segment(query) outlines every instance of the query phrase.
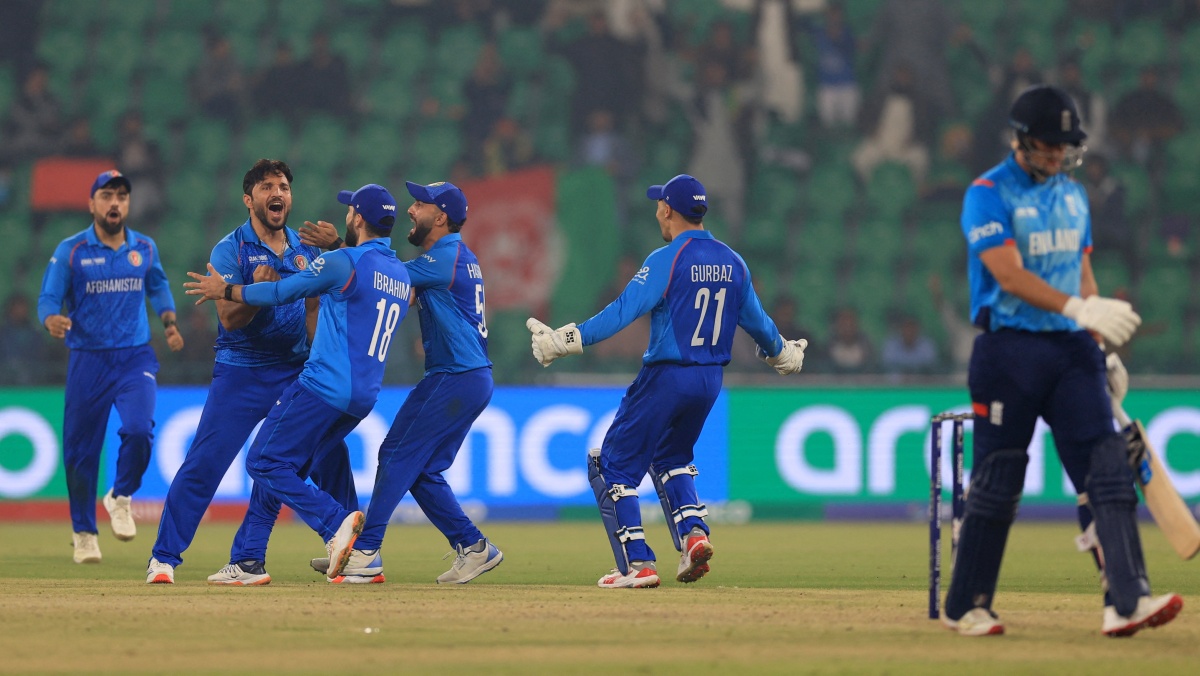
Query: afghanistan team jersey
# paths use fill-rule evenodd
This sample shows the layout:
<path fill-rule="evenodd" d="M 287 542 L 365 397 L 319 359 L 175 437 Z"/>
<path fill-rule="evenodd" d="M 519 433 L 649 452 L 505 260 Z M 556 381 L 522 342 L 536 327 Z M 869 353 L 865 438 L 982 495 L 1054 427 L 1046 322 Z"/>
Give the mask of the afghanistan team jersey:
<path fill-rule="evenodd" d="M 578 326 L 585 346 L 607 339 L 647 312 L 651 312 L 651 330 L 649 346 L 643 357 L 643 364 L 668 363 L 690 365 L 725 365 L 730 361 L 736 328 L 740 325 L 769 355 L 777 355 L 783 347 L 776 325 L 766 314 L 753 288 L 748 268 L 738 254 L 704 230 L 691 230 L 678 234 L 670 244 L 652 252 L 618 298 L 594 316 Z"/>
<path fill-rule="evenodd" d="M 258 306 L 287 305 L 311 296 L 321 295 L 317 330 L 309 356 L 299 377 L 300 384 L 334 408 L 359 418 L 365 417 L 373 408 L 382 385 L 385 364 L 397 327 L 408 312 L 411 293 L 410 276 L 391 248 L 390 238 L 377 238 L 357 246 L 326 253 L 312 261 L 306 270 L 276 282 L 255 283 L 242 288 L 246 304 Z"/>
<path fill-rule="evenodd" d="M 1035 182 L 1017 163 L 1011 154 L 1006 160 L 975 180 L 966 192 L 960 224 L 968 243 L 968 269 L 972 321 L 986 330 L 1005 328 L 1032 331 L 1073 331 L 1079 328 L 1074 321 L 1060 314 L 1037 308 L 1004 291 L 980 259 L 980 253 L 997 246 L 1017 246 L 1024 267 L 1061 292 L 1075 296 L 1080 292 L 1083 253 L 1091 253 L 1092 241 L 1088 200 L 1082 187 L 1066 175 L 1058 174 L 1041 183 Z"/>
<path fill-rule="evenodd" d="M 175 307 L 166 276 L 159 259 L 157 247 L 152 238 L 125 227 L 125 243 L 115 250 L 101 243 L 93 226 L 64 240 L 57 246 L 44 275 L 38 302 L 38 317 L 43 326 L 47 317 L 65 311 L 72 323 L 65 337 L 65 345 L 72 350 L 102 350 L 139 346 L 149 343 L 151 336 L 145 306 L 147 296 L 156 313 L 175 311 Z"/>
<path fill-rule="evenodd" d="M 425 358 L 425 376 L 435 373 L 458 373 L 491 366 L 487 350 L 487 329 L 485 319 L 485 288 L 478 260 L 458 233 L 442 236 L 427 252 L 405 264 L 415 290 Z"/>
<path fill-rule="evenodd" d="M 218 323 L 218 336 L 215 346 L 217 362 L 237 366 L 263 366 L 304 360 L 308 353 L 305 299 L 301 298 L 285 305 L 261 308 L 247 325 L 231 332 Z M 268 265 L 274 268 L 283 279 L 307 269 L 320 252 L 317 248 L 302 244 L 296 231 L 285 228 L 287 247 L 281 256 L 262 242 L 249 220 L 220 241 L 211 252 L 211 263 L 229 284 L 253 284 L 253 272 L 260 265 Z"/>

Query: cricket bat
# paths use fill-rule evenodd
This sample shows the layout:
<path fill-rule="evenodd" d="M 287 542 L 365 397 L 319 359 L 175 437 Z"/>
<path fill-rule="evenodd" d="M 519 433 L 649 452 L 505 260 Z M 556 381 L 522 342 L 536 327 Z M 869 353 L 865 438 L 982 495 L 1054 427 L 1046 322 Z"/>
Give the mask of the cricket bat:
<path fill-rule="evenodd" d="M 1192 559 L 1200 550 L 1200 525 L 1173 485 L 1156 449 L 1152 447 L 1141 422 L 1130 418 L 1120 405 L 1114 405 L 1114 415 L 1123 427 L 1123 433 L 1127 441 L 1136 479 L 1150 513 L 1179 556 L 1185 560 Z"/>

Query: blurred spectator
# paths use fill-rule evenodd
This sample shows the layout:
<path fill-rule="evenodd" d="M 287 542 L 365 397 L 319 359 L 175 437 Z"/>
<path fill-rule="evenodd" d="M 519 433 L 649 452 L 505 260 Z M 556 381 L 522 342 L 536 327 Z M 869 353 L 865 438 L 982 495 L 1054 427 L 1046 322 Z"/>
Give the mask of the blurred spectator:
<path fill-rule="evenodd" d="M 982 114 L 974 133 L 971 169 L 974 174 L 982 173 L 994 165 L 1010 148 L 1012 133 L 1009 124 L 1009 112 L 1013 102 L 1027 87 L 1044 82 L 1043 76 L 1036 66 L 1028 49 L 1019 46 L 1013 53 L 1010 61 L 1004 69 L 987 108 Z"/>
<path fill-rule="evenodd" d="M 805 85 L 793 39 L 799 28 L 798 24 L 792 16 L 792 3 L 788 0 L 756 0 L 756 27 L 757 63 L 759 74 L 759 85 L 762 89 L 762 103 L 764 110 L 775 114 L 784 122 L 790 124 L 799 121 L 804 109 Z M 735 79 L 743 79 L 742 74 L 731 70 Z M 710 48 L 706 43 L 705 52 Z"/>
<path fill-rule="evenodd" d="M 1107 252 L 1124 257 L 1130 269 L 1134 269 L 1137 256 L 1135 229 L 1125 218 L 1126 188 L 1118 178 L 1110 174 L 1108 161 L 1103 154 L 1089 152 L 1085 157 L 1083 168 L 1083 181 L 1088 197 L 1094 245 L 1098 252 Z"/>
<path fill-rule="evenodd" d="M 840 2 L 832 2 L 827 5 L 823 24 L 809 29 L 817 55 L 817 110 L 822 126 L 828 129 L 852 127 L 857 120 L 861 101 L 861 93 L 855 70 L 856 40 L 844 17 L 844 10 Z"/>
<path fill-rule="evenodd" d="M 871 343 L 860 327 L 857 313 L 852 307 L 842 307 L 835 312 L 832 331 L 825 351 L 827 366 L 836 373 L 870 373 L 874 366 L 874 353 Z"/>
<path fill-rule="evenodd" d="M 717 61 L 706 61 L 696 93 L 685 108 L 693 131 L 692 151 L 687 173 L 702 180 L 708 188 L 709 210 L 718 209 L 729 229 L 728 241 L 736 245 L 744 220 L 744 208 L 746 172 L 744 151 L 751 145 L 747 142 L 749 120 L 755 111 L 745 91 L 730 81 L 726 67 Z"/>
<path fill-rule="evenodd" d="M 514 119 L 506 117 L 496 121 L 490 134 L 484 142 L 482 152 L 484 175 L 500 175 L 529 165 L 533 160 L 533 144 L 529 133 Z"/>
<path fill-rule="evenodd" d="M 970 322 L 966 312 L 960 310 L 944 296 L 942 279 L 938 274 L 929 275 L 927 282 L 933 304 L 938 313 L 947 337 L 953 372 L 958 375 L 966 375 L 975 339 L 981 331 Z"/>
<path fill-rule="evenodd" d="M 58 154 L 69 157 L 94 157 L 101 154 L 92 135 L 90 118 L 82 115 L 71 122 L 62 138 Z"/>
<path fill-rule="evenodd" d="M 62 107 L 49 89 L 49 73 L 45 64 L 37 63 L 29 70 L 24 79 L 20 95 L 8 110 L 7 121 L 0 136 L 0 156 L 14 163 L 52 153 L 59 147 L 62 130 Z"/>
<path fill-rule="evenodd" d="M 551 34 L 551 46 L 565 56 L 571 63 L 575 72 L 577 85 L 571 101 L 572 130 L 581 130 L 588 114 L 597 109 L 607 109 L 618 115 L 624 112 L 636 112 L 636 106 L 627 106 L 624 102 L 637 101 L 641 87 L 641 72 L 640 63 L 643 53 L 642 46 L 624 42 L 612 35 L 604 11 L 595 11 L 588 16 L 586 34 L 567 44 L 557 43 L 558 33 Z M 554 30 L 556 25 L 552 23 L 545 27 Z M 563 21 L 566 17 L 558 17 L 556 21 Z"/>
<path fill-rule="evenodd" d="M 933 340 L 922 332 L 920 322 L 911 315 L 903 314 L 894 319 L 892 329 L 885 339 L 880 356 L 881 366 L 886 373 L 894 375 L 917 374 L 933 374 L 939 365 L 936 345 Z"/>
<path fill-rule="evenodd" d="M 603 168 L 612 178 L 616 187 L 616 202 L 618 225 L 623 233 L 628 223 L 628 195 L 639 168 L 638 156 L 629 140 L 615 126 L 615 120 L 611 112 L 606 110 L 595 110 L 588 117 L 586 130 L 579 141 L 576 156 L 576 163 L 581 166 L 597 166 Z"/>
<path fill-rule="evenodd" d="M 875 20 L 864 41 L 867 47 L 864 51 L 879 51 L 877 88 L 886 91 L 901 64 L 907 64 L 909 72 L 921 74 L 915 83 L 918 97 L 931 105 L 935 118 L 952 117 L 957 106 L 952 92 L 946 55 L 946 46 L 953 42 L 961 42 L 970 39 L 970 29 L 960 22 L 941 0 L 885 0 L 875 14 Z"/>
<path fill-rule="evenodd" d="M 1066 59 L 1060 65 L 1058 74 L 1059 86 L 1070 95 L 1076 104 L 1081 120 L 1081 126 L 1088 135 L 1086 143 L 1090 151 L 1104 151 L 1107 141 L 1108 112 L 1106 102 L 1102 95 L 1098 92 L 1090 90 L 1083 83 L 1082 71 L 1078 61 L 1074 59 Z"/>
<path fill-rule="evenodd" d="M 498 50 L 494 42 L 488 42 L 481 47 L 473 71 L 463 85 L 467 109 L 465 115 L 463 127 L 468 148 L 479 148 L 491 131 L 497 120 L 504 116 L 511 88 L 511 84 L 504 70 Z"/>
<path fill-rule="evenodd" d="M 917 94 L 913 83 L 914 73 L 906 63 L 899 63 L 892 74 L 888 88 L 875 97 L 863 112 L 863 131 L 869 135 L 862 140 L 853 153 L 851 161 L 862 181 L 868 182 L 878 164 L 891 161 L 907 165 L 917 185 L 923 182 L 929 167 L 929 145 L 933 132 L 934 119 L 924 102 Z"/>
<path fill-rule="evenodd" d="M 3 325 L 0 325 L 0 384 L 9 385 L 27 385 L 37 383 L 45 353 L 43 337 L 44 331 L 37 327 L 32 318 L 30 300 L 21 292 L 14 292 L 5 300 Z"/>
<path fill-rule="evenodd" d="M 742 44 L 737 41 L 732 24 L 726 20 L 717 20 L 711 27 L 702 49 L 697 51 L 697 69 L 702 72 L 708 64 L 714 62 L 722 64 L 732 80 L 738 81 L 749 80 L 754 76 L 755 62 L 755 48 Z M 758 0 L 762 2 L 771 2 L 774 0 Z"/>
<path fill-rule="evenodd" d="M 298 70 L 301 75 L 302 91 L 300 102 L 303 111 L 340 115 L 345 114 L 347 107 L 352 107 L 349 71 L 343 59 L 330 50 L 328 34 L 322 31 L 315 34 L 312 40 L 312 49 L 308 59 L 299 65 Z"/>
<path fill-rule="evenodd" d="M 150 223 L 160 216 L 165 206 L 165 187 L 164 182 L 165 170 L 156 144 L 145 138 L 142 115 L 134 110 L 126 113 L 121 119 L 118 134 L 118 144 L 117 163 L 121 170 L 137 188 L 138 198 L 131 201 L 129 218 L 143 229 L 158 223 Z"/>
<path fill-rule="evenodd" d="M 256 113 L 263 116 L 281 115 L 295 121 L 301 108 L 306 104 L 303 100 L 306 89 L 304 81 L 305 75 L 294 60 L 290 45 L 284 40 L 277 44 L 271 65 L 257 75 L 251 95 Z"/>
<path fill-rule="evenodd" d="M 1165 143 L 1183 130 L 1185 123 L 1180 109 L 1169 95 L 1159 89 L 1159 74 L 1154 68 L 1145 68 L 1140 73 L 1138 87 L 1117 101 L 1112 112 L 1109 131 L 1115 148 L 1122 156 L 1143 165 L 1156 165 Z"/>
<path fill-rule="evenodd" d="M 967 125 L 960 123 L 952 123 L 944 129 L 939 140 L 938 151 L 935 157 L 927 181 L 919 187 L 921 200 L 960 203 L 964 191 L 973 177 L 968 167 L 972 140 L 972 131 Z"/>
<path fill-rule="evenodd" d="M 233 53 L 230 40 L 214 31 L 206 37 L 204 54 L 192 80 L 192 92 L 196 103 L 202 113 L 208 116 L 225 120 L 240 120 L 245 88 L 245 80 L 239 64 Z"/>
<path fill-rule="evenodd" d="M 39 33 L 41 10 L 44 0 L 4 0 L 0 5 L 0 63 L 8 62 L 15 66 L 15 70 L 23 70 L 28 67 L 34 58 L 35 48 Z"/>

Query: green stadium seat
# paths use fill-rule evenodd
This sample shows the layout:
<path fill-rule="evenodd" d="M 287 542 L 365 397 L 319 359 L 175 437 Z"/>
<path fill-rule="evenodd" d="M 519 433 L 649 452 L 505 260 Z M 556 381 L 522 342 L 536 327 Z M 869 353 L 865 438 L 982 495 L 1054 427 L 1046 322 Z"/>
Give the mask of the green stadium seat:
<path fill-rule="evenodd" d="M 20 89 L 20 83 L 18 83 L 12 67 L 5 65 L 0 65 L 0 123 L 5 120 L 10 107 L 19 95 Z"/>
<path fill-rule="evenodd" d="M 1178 167 L 1166 173 L 1162 180 L 1162 197 L 1161 204 L 1165 213 L 1172 214 L 1179 214 L 1200 215 L 1200 200 L 1195 199 L 1200 192 L 1200 175 L 1193 170 Z"/>
<path fill-rule="evenodd" d="M 1006 3 L 1000 2 L 964 2 L 958 8 L 961 18 L 972 30 L 977 35 L 985 35 L 994 33 L 1005 12 Z"/>
<path fill-rule="evenodd" d="M 866 200 L 868 208 L 868 219 L 892 223 L 899 223 L 907 210 L 916 203 L 916 186 L 907 167 L 900 164 L 888 162 L 877 167 L 866 187 Z"/>
<path fill-rule="evenodd" d="M 754 260 L 759 261 L 782 262 L 787 253 L 786 246 L 788 238 L 784 221 L 766 216 L 751 216 L 744 226 L 739 245 L 739 251 L 746 256 L 753 255 Z"/>
<path fill-rule="evenodd" d="M 1192 69 L 1200 67 L 1200 25 L 1193 25 L 1181 36 L 1176 46 L 1178 56 L 1182 70 Z"/>
<path fill-rule="evenodd" d="M 845 224 L 838 220 L 826 219 L 813 219 L 805 222 L 799 236 L 800 246 L 798 253 L 802 259 L 812 261 L 839 261 L 847 252 Z"/>
<path fill-rule="evenodd" d="M 337 118 L 322 115 L 318 115 L 308 119 L 303 125 L 298 138 L 297 162 L 310 169 L 319 169 L 327 173 L 340 164 L 348 141 L 348 132 Z"/>
<path fill-rule="evenodd" d="M 142 55 L 142 44 L 145 40 L 144 35 L 123 23 L 116 22 L 105 25 L 104 35 L 98 40 L 90 57 L 91 62 L 90 77 L 119 78 L 129 82 L 135 70 L 144 65 Z M 127 87 L 115 91 L 127 91 Z"/>
<path fill-rule="evenodd" d="M 868 267 L 891 267 L 900 261 L 904 246 L 904 225 L 897 221 L 890 222 L 874 219 L 860 222 L 855 236 L 854 245 L 854 258 L 860 265 Z"/>
<path fill-rule="evenodd" d="M 762 168 L 750 182 L 750 190 L 747 207 L 752 214 L 756 214 L 765 219 L 777 221 L 786 221 L 793 215 L 798 204 L 799 192 L 798 188 L 799 180 L 791 171 L 775 168 Z"/>
<path fill-rule="evenodd" d="M 485 37 L 477 24 L 460 24 L 450 26 L 443 31 L 434 50 L 434 64 L 441 78 L 461 82 L 474 68 L 478 53 L 483 44 Z"/>
<path fill-rule="evenodd" d="M 182 218 L 197 219 L 186 228 L 189 232 L 204 232 L 206 224 L 205 216 L 210 212 L 217 199 L 217 187 L 213 176 L 209 173 L 198 170 L 186 170 L 175 173 L 170 179 L 167 188 L 169 202 L 172 206 L 172 210 Z M 180 231 L 184 228 L 174 228 L 171 233 L 172 241 L 191 236 Z"/>
<path fill-rule="evenodd" d="M 1149 314 L 1168 317 L 1176 316 L 1181 317 L 1188 311 L 1191 300 L 1191 274 L 1185 265 L 1160 262 L 1149 267 L 1138 283 L 1137 307 Z"/>
<path fill-rule="evenodd" d="M 1122 256 L 1114 252 L 1102 254 L 1095 253 L 1091 256 L 1091 260 L 1094 276 L 1101 290 L 1101 295 L 1111 296 L 1116 289 L 1131 290 L 1131 275 L 1128 265 Z"/>
<path fill-rule="evenodd" d="M 42 3 L 43 12 L 41 26 L 46 27 L 54 27 L 75 35 L 79 35 L 85 32 L 88 26 L 99 17 L 103 10 L 101 3 L 95 2 L 76 3 L 70 2 L 44 2 Z"/>
<path fill-rule="evenodd" d="M 203 45 L 199 32 L 192 30 L 159 31 L 146 56 L 159 72 L 180 80 L 186 80 L 195 69 L 203 53 Z"/>
<path fill-rule="evenodd" d="M 966 265 L 966 243 L 959 224 L 951 221 L 920 222 L 911 234 L 909 242 L 909 259 L 914 269 L 919 269 L 926 278 L 930 274 L 937 274 L 946 282 L 955 275 L 964 273 Z"/>
<path fill-rule="evenodd" d="M 129 33 L 144 35 L 148 30 L 151 23 L 155 18 L 158 8 L 157 0 L 121 0 L 117 9 L 111 5 L 105 9 L 110 13 L 119 12 L 119 20 L 110 22 L 114 24 L 119 24 L 125 27 Z"/>
<path fill-rule="evenodd" d="M 311 36 L 325 17 L 325 0 L 288 0 L 276 14 L 277 29 L 280 36 L 294 40 L 298 38 L 306 40 Z"/>
<path fill-rule="evenodd" d="M 232 53 L 243 68 L 247 69 L 247 72 L 253 72 L 266 67 L 270 61 L 270 47 L 262 34 L 248 30 L 243 26 L 238 24 L 223 35 L 229 40 Z"/>
<path fill-rule="evenodd" d="M 568 125 L 564 123 L 547 123 L 536 126 L 533 130 L 535 151 L 541 159 L 557 162 L 564 162 L 570 159 L 572 152 L 571 140 Z"/>
<path fill-rule="evenodd" d="M 188 165 L 193 166 L 200 170 L 214 172 L 228 165 L 231 158 L 230 153 L 232 145 L 232 132 L 223 120 L 196 117 L 191 119 L 184 133 L 184 142 Z"/>
<path fill-rule="evenodd" d="M 197 2 L 193 0 L 169 0 L 168 9 L 165 20 L 166 25 L 175 30 L 190 30 L 198 33 L 197 29 L 204 26 L 213 19 L 213 8 L 210 2 Z"/>
<path fill-rule="evenodd" d="M 800 324 L 822 334 L 830 323 L 831 313 L 838 303 L 836 274 L 833 269 L 810 265 L 802 265 L 791 269 L 789 287 L 791 296 L 797 302 L 797 316 Z"/>
<path fill-rule="evenodd" d="M 397 86 L 406 86 L 428 63 L 431 50 L 429 42 L 429 32 L 423 23 L 410 20 L 393 27 L 383 40 L 380 53 L 386 56 L 381 64 L 383 70 L 396 79 Z"/>
<path fill-rule="evenodd" d="M 224 31 L 258 34 L 263 24 L 270 16 L 272 5 L 267 2 L 247 2 L 243 0 L 217 0 L 213 13 Z"/>
<path fill-rule="evenodd" d="M 1067 13 L 1070 0 L 1020 0 L 1016 3 L 1017 17 L 1022 27 L 1022 37 L 1026 37 L 1031 33 L 1040 33 L 1048 36 L 1052 35 L 1054 28 Z M 1055 65 L 1053 61 L 1041 64 L 1048 67 Z"/>
<path fill-rule="evenodd" d="M 1094 90 L 1103 88 L 1105 71 L 1114 59 L 1115 41 L 1112 28 L 1108 23 L 1101 21 L 1077 21 L 1069 39 L 1071 43 L 1080 46 L 1080 66 L 1084 76 L 1085 85 Z"/>
<path fill-rule="evenodd" d="M 192 110 L 186 81 L 168 73 L 152 73 L 143 83 L 141 91 L 141 110 L 145 118 L 155 117 L 160 119 L 175 120 L 182 118 Z"/>
<path fill-rule="evenodd" d="M 411 118 L 417 111 L 419 93 L 414 87 L 385 77 L 378 79 L 371 85 L 365 97 L 372 118 L 399 126 Z"/>
<path fill-rule="evenodd" d="M 1162 25 L 1155 19 L 1143 19 L 1124 25 L 1115 47 L 1115 59 L 1126 69 L 1135 71 L 1148 66 L 1162 65 L 1167 59 L 1167 43 Z"/>
<path fill-rule="evenodd" d="M 1135 335 L 1129 345 L 1132 353 L 1128 361 L 1127 368 L 1136 373 L 1153 373 L 1178 374 L 1184 364 L 1187 343 L 1185 335 L 1183 315 L 1164 312 L 1151 311 L 1143 314 L 1143 325 Z"/>
<path fill-rule="evenodd" d="M 847 165 L 817 165 L 812 171 L 808 179 L 806 189 L 807 197 L 806 202 L 809 214 L 817 220 L 832 221 L 840 221 L 857 200 L 855 179 Z"/>
<path fill-rule="evenodd" d="M 280 158 L 285 159 L 289 157 L 293 143 L 292 135 L 286 123 L 281 118 L 265 118 L 256 120 L 249 125 L 242 137 L 237 166 L 249 168 L 254 162 L 261 158 Z"/>
<path fill-rule="evenodd" d="M 365 182 L 377 182 L 401 160 L 403 151 L 407 146 L 398 126 L 385 122 L 372 122 L 361 126 L 351 143 L 351 155 L 349 159 L 356 167 L 369 169 L 376 172 L 376 178 Z"/>
<path fill-rule="evenodd" d="M 1153 189 L 1150 178 L 1144 168 L 1134 163 L 1122 163 L 1111 166 L 1111 174 L 1122 182 L 1126 190 L 1125 216 L 1133 218 L 1147 212 L 1153 199 Z"/>
<path fill-rule="evenodd" d="M 557 56 L 552 56 L 545 59 L 543 67 L 545 75 L 545 82 L 547 89 L 547 96 L 560 102 L 569 99 L 575 89 L 575 73 L 573 67 L 567 59 Z"/>
<path fill-rule="evenodd" d="M 545 58 L 540 31 L 534 27 L 518 27 L 506 30 L 499 36 L 498 47 L 501 59 L 506 69 L 518 77 L 526 77 L 540 69 Z"/>
<path fill-rule="evenodd" d="M 88 60 L 88 48 L 87 41 L 81 38 L 79 33 L 73 32 L 64 26 L 52 24 L 52 28 L 37 42 L 36 51 L 39 58 L 47 63 L 52 73 L 59 76 L 70 77 Z"/>
<path fill-rule="evenodd" d="M 374 47 L 370 38 L 371 28 L 367 21 L 356 21 L 346 20 L 338 22 L 330 36 L 330 46 L 332 51 L 342 57 L 345 61 L 350 73 L 362 73 L 366 68 L 374 53 Z"/>

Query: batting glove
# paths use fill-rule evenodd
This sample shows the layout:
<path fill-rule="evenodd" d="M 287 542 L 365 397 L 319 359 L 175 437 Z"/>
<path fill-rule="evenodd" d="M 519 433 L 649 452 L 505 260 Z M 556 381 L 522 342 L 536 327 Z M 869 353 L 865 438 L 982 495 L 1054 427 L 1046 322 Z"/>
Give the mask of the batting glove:
<path fill-rule="evenodd" d="M 1106 358 L 1106 374 L 1107 384 L 1114 408 L 1121 406 L 1122 402 L 1128 391 L 1129 377 L 1127 370 L 1119 356 L 1115 353 L 1109 353 Z"/>
<path fill-rule="evenodd" d="M 555 330 L 535 318 L 528 318 L 526 327 L 532 332 L 532 350 L 534 358 L 544 367 L 548 367 L 555 359 L 572 354 L 582 354 L 583 350 L 582 338 L 580 332 L 573 322 Z"/>
<path fill-rule="evenodd" d="M 761 348 L 756 346 L 756 352 L 757 356 L 775 369 L 781 375 L 787 375 L 797 373 L 801 370 L 804 358 L 804 351 L 808 344 L 807 340 L 801 339 L 790 341 L 783 339 L 783 346 L 779 354 L 773 357 L 768 356 Z"/>
<path fill-rule="evenodd" d="M 1121 300 L 1094 296 L 1083 299 L 1077 296 L 1071 296 L 1060 313 L 1075 321 L 1080 327 L 1097 332 L 1110 344 L 1115 347 L 1126 343 L 1132 336 L 1141 322 L 1140 316 L 1134 311 L 1129 303 Z"/>

